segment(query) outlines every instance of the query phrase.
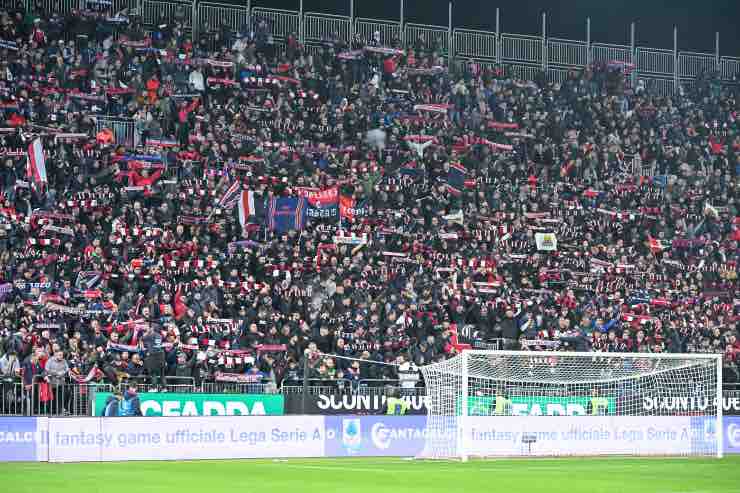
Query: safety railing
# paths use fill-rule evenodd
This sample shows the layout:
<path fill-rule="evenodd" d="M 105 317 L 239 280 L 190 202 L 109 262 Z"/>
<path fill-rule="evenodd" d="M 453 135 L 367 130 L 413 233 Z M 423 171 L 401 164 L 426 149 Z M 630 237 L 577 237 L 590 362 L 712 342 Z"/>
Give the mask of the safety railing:
<path fill-rule="evenodd" d="M 178 18 L 182 18 L 183 26 L 186 30 L 191 30 L 193 25 L 193 13 L 192 2 L 184 0 L 169 0 L 165 1 L 161 0 L 142 0 L 142 19 L 145 26 L 150 29 L 156 26 L 162 19 L 169 23 L 174 23 Z"/>
<path fill-rule="evenodd" d="M 359 384 L 353 385 L 348 385 L 343 387 L 320 385 L 311 385 L 307 386 L 309 395 L 385 395 L 389 388 L 399 389 L 403 395 L 415 395 L 422 396 L 426 395 L 426 389 L 423 387 L 406 387 L 400 386 L 399 380 L 382 380 L 377 382 L 385 382 L 385 384 L 379 385 L 364 385 L 361 382 L 371 382 L 368 380 L 362 380 Z M 302 394 L 305 388 L 292 382 L 289 384 L 283 385 L 280 390 L 283 395 L 298 394 Z"/>
<path fill-rule="evenodd" d="M 547 39 L 547 59 L 549 65 L 562 65 L 570 67 L 585 67 L 588 63 L 588 47 L 586 43 L 581 41 L 552 38 Z"/>
<path fill-rule="evenodd" d="M 162 391 L 180 393 L 191 393 L 199 391 L 196 387 L 194 378 L 190 377 L 179 377 L 171 376 L 163 377 L 162 382 L 152 382 L 150 378 L 145 376 L 139 376 L 122 379 L 119 384 L 121 388 L 125 390 L 125 387 L 132 385 L 136 387 L 137 392 L 158 392 Z"/>
<path fill-rule="evenodd" d="M 359 18 L 355 20 L 355 33 L 358 34 L 363 41 L 367 42 L 372 39 L 376 32 L 379 33 L 381 46 L 391 46 L 394 40 L 401 40 L 402 28 L 400 22 Z"/>
<path fill-rule="evenodd" d="M 636 68 L 639 73 L 647 73 L 659 75 L 673 76 L 675 72 L 675 61 L 674 52 L 670 50 L 639 47 L 636 50 Z"/>
<path fill-rule="evenodd" d="M 139 146 L 139 135 L 135 129 L 135 123 L 133 119 L 129 118 L 115 117 L 100 115 L 96 115 L 96 133 L 104 129 L 109 129 L 113 132 L 116 144 L 125 146 L 129 148 L 135 148 Z"/>
<path fill-rule="evenodd" d="M 594 62 L 607 63 L 613 61 L 619 61 L 627 63 L 633 63 L 632 56 L 632 51 L 630 46 L 613 44 L 593 43 L 591 46 L 591 61 Z"/>
<path fill-rule="evenodd" d="M 729 81 L 736 79 L 740 79 L 740 58 L 728 57 L 722 57 L 721 60 L 720 67 L 722 79 Z"/>
<path fill-rule="evenodd" d="M 228 393 L 232 394 L 236 393 L 241 394 L 273 394 L 277 392 L 277 387 L 272 383 L 258 383 L 236 382 L 204 382 L 197 390 L 204 393 Z"/>
<path fill-rule="evenodd" d="M 249 12 L 246 6 L 241 6 L 230 4 L 203 2 L 197 5 L 197 22 L 201 29 L 206 25 L 213 27 L 220 26 L 226 24 L 233 32 L 247 32 L 250 26 Z"/>
<path fill-rule="evenodd" d="M 405 25 L 405 41 L 408 46 L 415 46 L 420 39 L 428 50 L 434 45 L 437 53 L 446 53 L 448 49 L 449 37 L 449 33 L 447 27 L 409 23 Z"/>
<path fill-rule="evenodd" d="M 269 33 L 274 37 L 276 41 L 284 41 L 293 33 L 297 35 L 301 32 L 301 20 L 299 12 L 295 11 L 263 8 L 259 7 L 252 8 L 251 20 L 253 28 L 257 28 L 260 23 L 265 22 Z"/>
<path fill-rule="evenodd" d="M 111 10 L 114 15 L 124 10 L 128 10 L 130 12 L 139 9 L 141 4 L 141 0 L 112 0 L 112 8 Z"/>
<path fill-rule="evenodd" d="M 564 68 L 558 68 L 548 67 L 547 72 L 547 78 L 550 83 L 555 83 L 560 84 L 564 83 L 567 79 L 572 69 Z"/>
<path fill-rule="evenodd" d="M 643 80 L 645 85 L 645 90 L 650 94 L 660 96 L 673 96 L 676 92 L 675 82 L 673 78 L 654 76 L 640 74 L 639 79 Z"/>
<path fill-rule="evenodd" d="M 350 41 L 351 31 L 351 19 L 347 16 L 313 13 L 305 13 L 303 20 L 304 24 L 303 28 L 305 43 L 315 43 L 324 41 L 328 39 L 335 40 L 342 40 L 346 42 Z"/>
<path fill-rule="evenodd" d="M 45 12 L 55 12 L 64 15 L 71 13 L 72 11 L 84 9 L 86 4 L 85 0 L 34 0 L 26 2 L 26 8 L 30 8 L 34 10 L 38 6 Z"/>
<path fill-rule="evenodd" d="M 501 60 L 505 62 L 528 63 L 535 63 L 541 65 L 543 53 L 542 46 L 542 37 L 532 36 L 508 34 L 501 35 L 501 42 L 500 46 L 501 52 Z"/>
<path fill-rule="evenodd" d="M 446 53 L 450 46 L 455 46 L 456 56 L 479 61 L 497 60 L 516 67 L 515 72 L 522 74 L 531 73 L 533 65 L 558 69 L 569 67 L 582 67 L 591 62 L 606 62 L 617 61 L 636 64 L 635 75 L 650 78 L 652 87 L 660 87 L 663 92 L 669 88 L 668 76 L 673 78 L 673 86 L 668 92 L 675 90 L 677 80 L 694 78 L 700 74 L 717 70 L 724 81 L 732 81 L 740 71 L 740 59 L 732 57 L 719 57 L 718 52 L 713 54 L 638 47 L 631 46 L 599 43 L 546 37 L 544 31 L 541 36 L 506 34 L 460 28 L 455 29 L 451 41 L 449 27 L 396 22 L 312 12 L 306 13 L 295 11 L 255 7 L 250 14 L 249 7 L 218 2 L 182 0 L 113 0 L 109 11 L 118 12 L 125 8 L 138 10 L 142 15 L 145 26 L 151 29 L 163 16 L 169 23 L 174 22 L 175 13 L 184 20 L 186 31 L 203 24 L 221 26 L 224 22 L 236 32 L 249 25 L 254 28 L 264 22 L 273 42 L 281 45 L 292 32 L 302 40 L 314 45 L 335 35 L 342 40 L 348 40 L 354 30 L 367 42 L 378 30 L 383 45 L 389 45 L 396 37 L 411 47 L 421 35 L 428 47 L 433 44 L 440 53 Z M 22 0 L 26 8 L 66 14 L 89 6 L 87 0 Z M 0 0 L 0 7 L 11 10 L 16 4 L 15 0 Z M 557 70 L 548 73 L 556 81 L 562 72 Z"/>
<path fill-rule="evenodd" d="M 686 52 L 680 52 L 678 55 L 678 75 L 681 77 L 696 77 L 702 74 L 709 74 L 714 72 L 719 68 L 715 55 L 709 54 Z"/>
<path fill-rule="evenodd" d="M 345 379 L 309 379 L 307 386 L 310 394 L 326 394 L 336 392 L 342 390 L 354 388 L 352 381 Z M 282 394 L 302 393 L 304 388 L 304 382 L 301 380 L 287 380 L 283 382 L 280 390 Z"/>
<path fill-rule="evenodd" d="M 0 381 L 0 415 L 12 415 L 29 416 L 36 415 L 59 416 L 69 415 L 74 416 L 81 416 L 90 415 L 95 392 L 106 392 L 112 390 L 112 386 L 105 384 L 54 383 L 48 381 L 43 377 L 34 377 L 32 385 L 26 385 L 22 382 L 17 380 L 6 380 Z"/>
<path fill-rule="evenodd" d="M 541 73 L 543 68 L 539 65 L 535 65 L 512 63 L 505 63 L 506 72 L 509 77 L 520 80 L 535 80 Z"/>
<path fill-rule="evenodd" d="M 482 59 L 490 59 L 495 60 L 497 56 L 497 38 L 495 33 L 481 31 L 462 29 L 454 29 L 453 35 L 455 50 L 455 55 L 459 57 Z"/>

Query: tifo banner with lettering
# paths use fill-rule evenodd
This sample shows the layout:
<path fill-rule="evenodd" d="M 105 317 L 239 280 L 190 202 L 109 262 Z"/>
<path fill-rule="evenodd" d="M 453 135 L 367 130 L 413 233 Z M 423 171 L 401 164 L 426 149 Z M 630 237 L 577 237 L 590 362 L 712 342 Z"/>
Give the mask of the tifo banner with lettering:
<path fill-rule="evenodd" d="M 326 456 L 331 457 L 356 456 L 415 456 L 423 450 L 428 432 L 426 424 L 427 416 L 365 416 L 347 415 L 326 417 Z"/>
<path fill-rule="evenodd" d="M 279 394 L 212 394 L 190 393 L 139 393 L 142 413 L 145 416 L 223 416 L 246 415 L 284 415 L 284 397 Z M 96 393 L 93 412 L 93 416 L 102 416 L 110 393 Z"/>
<path fill-rule="evenodd" d="M 47 433 L 48 429 L 48 418 L 16 417 L 1 417 L 0 422 L 0 462 L 17 461 L 48 461 Z"/>
<path fill-rule="evenodd" d="M 113 461 L 132 460 L 175 460 L 298 457 L 323 457 L 325 449 L 324 417 L 255 416 L 247 418 L 235 417 L 184 417 L 169 419 L 141 417 L 127 418 L 70 418 L 49 420 L 49 462 Z"/>
<path fill-rule="evenodd" d="M 303 407 L 304 403 L 303 394 L 286 394 L 285 413 L 292 415 L 297 414 L 346 415 L 379 415 L 385 413 L 385 406 L 386 396 L 381 394 L 365 395 L 337 393 L 325 393 L 308 396 L 305 402 L 306 406 L 305 411 Z M 401 396 L 409 404 L 408 415 L 427 415 L 426 396 Z"/>

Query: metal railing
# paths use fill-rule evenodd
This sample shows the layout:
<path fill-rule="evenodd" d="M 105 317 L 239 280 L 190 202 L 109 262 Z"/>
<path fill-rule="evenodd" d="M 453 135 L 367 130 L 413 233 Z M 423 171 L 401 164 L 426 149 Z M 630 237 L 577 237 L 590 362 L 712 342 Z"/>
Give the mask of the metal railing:
<path fill-rule="evenodd" d="M 268 32 L 273 36 L 275 40 L 284 42 L 292 32 L 301 36 L 303 23 L 299 12 L 295 11 L 284 10 L 255 7 L 252 11 L 250 18 L 254 29 L 262 22 L 266 22 Z"/>
<path fill-rule="evenodd" d="M 26 385 L 22 382 L 17 380 L 6 380 L 0 381 L 0 415 L 33 416 L 37 415 L 52 416 L 83 416 L 90 415 L 92 411 L 92 404 L 96 392 L 112 392 L 112 386 L 107 384 L 90 384 L 64 383 L 57 385 L 47 382 L 42 378 L 35 378 L 33 385 Z"/>
<path fill-rule="evenodd" d="M 313 13 L 309 12 L 304 15 L 303 20 L 303 30 L 305 43 L 318 43 L 329 39 L 334 41 L 341 40 L 345 42 L 349 42 L 351 34 L 351 18 L 347 16 Z"/>
<path fill-rule="evenodd" d="M 428 50 L 430 46 L 434 45 L 438 53 L 446 53 L 448 49 L 449 39 L 449 32 L 447 27 L 416 24 L 409 23 L 405 25 L 405 38 L 407 46 L 413 46 L 420 38 L 423 42 Z"/>
<path fill-rule="evenodd" d="M 214 28 L 226 24 L 233 32 L 242 32 L 247 31 L 250 27 L 250 17 L 248 7 L 230 4 L 207 2 L 201 2 L 197 7 L 197 14 L 196 18 L 199 29 L 203 29 L 206 25 Z"/>
<path fill-rule="evenodd" d="M 135 127 L 135 120 L 128 118 L 100 115 L 95 116 L 96 122 L 96 133 L 104 129 L 110 129 L 114 135 L 116 144 L 132 148 L 138 147 L 140 142 L 140 137 Z"/>
<path fill-rule="evenodd" d="M 433 40 L 439 52 L 466 59 L 472 59 L 481 64 L 493 62 L 510 65 L 509 72 L 519 78 L 528 78 L 539 73 L 538 67 L 546 71 L 549 81 L 561 81 L 568 68 L 583 67 L 592 62 L 622 62 L 636 65 L 635 78 L 643 78 L 653 92 L 666 95 L 675 93 L 680 85 L 686 87 L 693 83 L 689 80 L 706 73 L 718 73 L 724 81 L 732 81 L 740 72 L 740 58 L 720 56 L 719 33 L 715 37 L 715 53 L 678 52 L 678 29 L 674 28 L 672 50 L 636 46 L 635 23 L 630 26 L 630 43 L 622 45 L 591 42 L 590 18 L 586 20 L 585 40 L 560 39 L 548 36 L 546 29 L 546 13 L 542 17 L 541 36 L 500 33 L 500 11 L 496 9 L 496 31 L 469 30 L 461 26 L 453 30 L 451 5 L 448 11 L 448 27 L 407 23 L 403 19 L 403 3 L 399 21 L 358 18 L 330 13 L 283 10 L 260 7 L 250 8 L 250 2 L 245 6 L 218 2 L 182 0 L 113 0 L 112 11 L 118 11 L 124 8 L 140 8 L 145 25 L 152 28 L 163 13 L 168 22 L 172 22 L 176 11 L 184 12 L 186 29 L 224 23 L 237 32 L 247 25 L 256 28 L 263 20 L 274 43 L 282 44 L 292 32 L 301 40 L 314 45 L 336 34 L 340 39 L 348 41 L 354 31 L 367 41 L 376 30 L 380 32 L 381 44 L 388 46 L 396 37 L 409 46 L 413 46 L 420 34 L 429 45 Z M 85 6 L 85 0 L 22 0 L 26 8 L 38 5 L 46 11 L 66 14 Z M 11 9 L 16 3 L 11 0 L 0 0 L 0 6 Z"/>
<path fill-rule="evenodd" d="M 547 39 L 547 59 L 550 65 L 562 65 L 570 67 L 584 67 L 589 64 L 588 47 L 586 42 L 553 38 Z"/>
<path fill-rule="evenodd" d="M 465 58 L 488 59 L 496 60 L 498 51 L 498 40 L 495 33 L 474 30 L 460 29 L 455 29 L 453 33 L 455 52 L 456 56 Z"/>
<path fill-rule="evenodd" d="M 367 42 L 372 38 L 375 32 L 378 32 L 380 36 L 380 44 L 383 46 L 391 46 L 394 39 L 401 40 L 402 31 L 402 27 L 400 22 L 359 18 L 355 19 L 355 33 L 360 35 L 361 39 Z"/>

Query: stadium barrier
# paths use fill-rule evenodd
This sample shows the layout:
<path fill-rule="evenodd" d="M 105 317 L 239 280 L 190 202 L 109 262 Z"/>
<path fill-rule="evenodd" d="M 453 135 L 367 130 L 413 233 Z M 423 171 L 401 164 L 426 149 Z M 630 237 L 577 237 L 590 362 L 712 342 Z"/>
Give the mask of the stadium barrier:
<path fill-rule="evenodd" d="M 415 456 L 421 452 L 430 433 L 426 416 L 264 416 L 247 419 L 239 417 L 181 417 L 164 420 L 156 418 L 96 418 L 0 417 L 0 461 L 67 462 L 146 460 L 168 460 L 370 456 Z M 674 455 L 706 452 L 705 448 L 713 439 L 714 430 L 702 418 L 682 417 L 617 417 L 613 416 L 541 417 L 469 417 L 471 455 L 490 456 L 518 456 L 558 454 L 586 455 L 609 454 L 629 455 L 639 449 L 643 454 Z M 740 417 L 728 417 L 723 420 L 725 453 L 740 454 Z M 536 437 L 534 441 L 522 437 Z"/>
<path fill-rule="evenodd" d="M 167 392 L 149 392 L 155 389 L 147 383 L 130 381 L 136 385 L 145 410 L 150 415 L 255 415 L 305 414 L 316 415 L 356 414 L 361 415 L 383 413 L 388 386 L 398 389 L 400 394 L 410 405 L 410 414 L 427 414 L 425 388 L 405 386 L 397 380 L 378 380 L 366 379 L 354 382 L 310 380 L 304 397 L 304 387 L 301 381 L 286 381 L 279 390 L 271 383 L 227 382 L 179 383 L 170 381 L 166 386 Z M 111 384 L 66 384 L 49 388 L 44 400 L 38 382 L 28 388 L 18 381 L 7 380 L 0 383 L 0 416 L 83 416 L 100 415 L 107 399 L 114 390 Z M 694 400 L 663 396 L 659 399 L 644 399 L 643 406 L 646 412 L 657 406 L 661 406 L 671 411 L 693 415 L 702 411 Z M 740 416 L 740 386 L 726 383 L 724 392 L 723 411 L 726 416 Z"/>

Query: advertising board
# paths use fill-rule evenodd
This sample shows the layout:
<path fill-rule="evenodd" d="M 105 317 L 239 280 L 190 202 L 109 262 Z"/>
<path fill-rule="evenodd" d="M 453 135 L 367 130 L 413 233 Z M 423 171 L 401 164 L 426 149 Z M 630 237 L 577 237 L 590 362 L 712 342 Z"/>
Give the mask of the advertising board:
<path fill-rule="evenodd" d="M 59 462 L 150 460 L 232 459 L 239 458 L 315 457 L 324 456 L 324 420 L 320 417 L 273 417 L 269 416 L 237 417 L 182 417 L 170 419 L 150 417 L 116 418 L 80 418 L 50 419 L 49 430 L 49 462 Z"/>
<path fill-rule="evenodd" d="M 48 457 L 47 431 L 48 419 L 44 417 L 37 418 L 33 417 L 1 417 L 0 422 L 0 462 L 17 461 L 46 461 Z"/>
<path fill-rule="evenodd" d="M 280 394 L 215 394 L 193 393 L 139 393 L 142 413 L 145 416 L 225 416 L 248 415 L 284 415 L 284 397 Z M 103 392 L 95 394 L 93 416 L 102 416 L 108 399 L 112 394 Z"/>

